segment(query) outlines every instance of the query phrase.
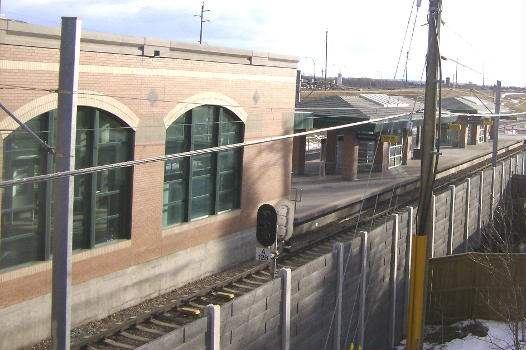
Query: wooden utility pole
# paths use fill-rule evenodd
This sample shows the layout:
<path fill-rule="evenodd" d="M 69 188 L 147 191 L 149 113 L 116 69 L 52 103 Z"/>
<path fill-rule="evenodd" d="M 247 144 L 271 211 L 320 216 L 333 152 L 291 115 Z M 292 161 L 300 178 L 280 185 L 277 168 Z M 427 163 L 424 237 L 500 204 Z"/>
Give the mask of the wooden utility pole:
<path fill-rule="evenodd" d="M 428 25 L 429 29 L 428 36 L 427 66 L 425 96 L 424 120 L 422 136 L 421 180 L 419 202 L 417 216 L 417 229 L 416 236 L 413 240 L 410 279 L 411 279 L 407 337 L 406 349 L 411 350 L 420 350 L 423 346 L 423 328 L 425 321 L 426 290 L 427 282 L 428 258 L 431 254 L 429 250 L 431 246 L 427 244 L 427 237 L 433 228 L 432 201 L 432 194 L 435 175 L 436 159 L 439 155 L 435 152 L 436 142 L 436 120 L 438 76 L 437 72 L 438 68 L 439 52 L 438 48 L 441 6 L 441 0 L 430 0 L 429 6 Z"/>
<path fill-rule="evenodd" d="M 202 44 L 203 28 L 203 23 L 205 22 L 209 22 L 209 20 L 204 20 L 204 12 L 207 12 L 211 10 L 205 10 L 204 7 L 205 6 L 204 1 L 203 1 L 200 15 L 194 15 L 194 17 L 200 17 L 200 31 L 199 44 Z"/>

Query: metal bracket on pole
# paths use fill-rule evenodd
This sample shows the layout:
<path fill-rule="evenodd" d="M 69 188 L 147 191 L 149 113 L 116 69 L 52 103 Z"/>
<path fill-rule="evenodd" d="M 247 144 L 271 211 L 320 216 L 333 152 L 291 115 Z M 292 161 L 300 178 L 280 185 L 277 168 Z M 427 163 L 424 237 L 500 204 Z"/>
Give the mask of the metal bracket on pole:
<path fill-rule="evenodd" d="M 41 145 L 51 154 L 55 154 L 55 150 L 51 147 L 45 142 L 41 139 L 29 128 L 11 112 L 1 103 L 0 104 L 0 108 L 5 111 L 8 116 L 9 116 L 19 124 L 21 128 L 27 132 Z"/>

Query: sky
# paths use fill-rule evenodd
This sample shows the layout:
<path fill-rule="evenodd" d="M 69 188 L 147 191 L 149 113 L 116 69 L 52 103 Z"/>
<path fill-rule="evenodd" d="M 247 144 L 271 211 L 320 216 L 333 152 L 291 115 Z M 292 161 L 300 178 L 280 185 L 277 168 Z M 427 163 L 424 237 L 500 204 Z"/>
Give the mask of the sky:
<path fill-rule="evenodd" d="M 203 34 L 203 44 L 269 52 L 296 56 L 300 59 L 299 67 L 305 74 L 312 75 L 315 66 L 317 77 L 321 76 L 325 63 L 325 37 L 328 30 L 328 56 L 327 71 L 329 76 L 360 77 L 391 79 L 403 79 L 407 59 L 408 80 L 422 79 L 427 47 L 427 22 L 428 0 L 423 0 L 420 7 L 415 6 L 418 0 L 387 0 L 349 1 L 335 0 L 313 1 L 272 0 L 258 1 L 224 0 L 206 0 L 205 5 L 206 13 Z M 443 0 L 443 5 L 440 50 L 442 55 L 461 63 L 458 67 L 458 82 L 492 85 L 499 79 L 504 86 L 526 86 L 526 0 Z M 1 0 L 1 12 L 9 19 L 15 19 L 37 24 L 60 26 L 60 16 L 75 16 L 82 19 L 82 28 L 86 30 L 197 43 L 199 38 L 199 18 L 193 16 L 200 13 L 202 1 L 196 0 Z M 443 60 L 443 77 L 454 79 L 457 63 Z M 413 32 L 413 40 L 409 49 L 409 42 Z"/>

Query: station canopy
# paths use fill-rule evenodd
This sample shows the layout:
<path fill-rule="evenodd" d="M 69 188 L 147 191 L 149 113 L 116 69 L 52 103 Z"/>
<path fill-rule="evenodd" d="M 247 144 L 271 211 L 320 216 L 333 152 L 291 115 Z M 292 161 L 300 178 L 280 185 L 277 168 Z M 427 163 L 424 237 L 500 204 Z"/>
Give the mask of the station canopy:
<path fill-rule="evenodd" d="M 361 121 L 369 121 L 368 123 L 350 127 L 351 130 L 363 132 L 381 132 L 385 130 L 396 130 L 408 128 L 410 121 L 412 126 L 419 126 L 423 124 L 423 118 L 424 106 L 423 102 L 405 97 L 382 94 L 361 94 L 352 96 L 340 95 L 334 95 L 319 99 L 303 101 L 296 105 L 295 122 L 295 130 L 317 129 L 348 124 Z M 461 113 L 466 115 L 475 114 L 490 114 L 488 108 L 494 108 L 494 104 L 482 102 L 478 105 L 470 99 L 465 98 L 460 97 L 450 97 L 442 99 L 442 117 L 440 122 L 444 124 L 457 122 L 459 115 L 450 116 L 449 113 Z M 384 120 L 377 120 L 383 117 L 400 114 L 404 115 L 396 118 Z"/>

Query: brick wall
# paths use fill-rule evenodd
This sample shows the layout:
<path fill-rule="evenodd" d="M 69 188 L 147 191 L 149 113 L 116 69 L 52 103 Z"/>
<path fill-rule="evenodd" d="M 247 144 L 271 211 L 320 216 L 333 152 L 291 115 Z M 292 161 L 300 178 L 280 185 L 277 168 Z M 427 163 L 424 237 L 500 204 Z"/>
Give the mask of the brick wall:
<path fill-rule="evenodd" d="M 161 57 L 144 56 L 150 39 L 83 32 L 81 42 L 79 85 L 79 105 L 86 105 L 107 110 L 126 122 L 135 131 L 134 159 L 165 155 L 165 130 L 178 114 L 199 104 L 218 104 L 232 110 L 245 124 L 244 141 L 292 133 L 297 58 L 242 50 L 210 47 L 156 40 L 155 46 L 161 49 Z M 125 300 L 126 305 L 137 303 L 146 298 L 233 265 L 247 258 L 246 252 L 237 250 L 235 254 L 226 254 L 223 250 L 237 247 L 231 242 L 207 255 L 208 243 L 230 236 L 242 237 L 238 242 L 247 242 L 246 236 L 255 225 L 255 216 L 258 206 L 266 202 L 272 203 L 289 195 L 292 151 L 291 139 L 246 148 L 243 153 L 243 166 L 240 209 L 167 228 L 162 227 L 164 163 L 154 163 L 133 168 L 131 240 L 73 254 L 72 283 L 79 288 L 90 281 L 98 281 L 101 292 L 94 295 L 92 302 L 108 306 L 94 313 L 84 313 L 79 309 L 83 301 L 73 300 L 73 319 L 82 321 L 105 316 L 114 310 L 112 302 L 102 303 L 95 297 L 114 293 L 111 278 L 104 280 L 105 276 L 135 268 L 142 270 L 139 266 L 177 255 L 187 263 L 185 269 L 148 277 L 142 272 L 136 272 L 148 282 Z M 13 88 L 0 89 L 0 101 L 24 121 L 56 108 L 56 94 L 49 91 L 58 89 L 59 48 L 60 29 L 15 22 L 0 19 L 0 82 Z M 32 300 L 42 300 L 40 315 L 31 314 L 23 328 L 31 328 L 39 320 L 45 318 L 48 306 L 46 297 L 51 291 L 51 265 L 48 261 L 0 272 L 0 314 L 10 314 L 8 308 L 18 306 L 17 313 L 33 307 Z M 2 129 L 13 129 L 18 126 L 2 111 L 0 115 Z M 34 337 L 19 337 L 24 346 L 46 335 L 36 332 Z M 0 142 L 8 136 L 10 132 L 2 132 Z"/>

